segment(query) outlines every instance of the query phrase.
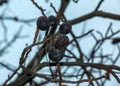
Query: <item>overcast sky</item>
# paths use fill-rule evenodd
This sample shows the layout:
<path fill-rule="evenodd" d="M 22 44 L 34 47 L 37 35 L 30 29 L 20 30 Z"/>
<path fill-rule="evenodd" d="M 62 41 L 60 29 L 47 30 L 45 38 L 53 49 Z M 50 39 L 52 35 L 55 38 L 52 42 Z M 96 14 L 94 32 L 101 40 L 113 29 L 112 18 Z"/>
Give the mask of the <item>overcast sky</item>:
<path fill-rule="evenodd" d="M 22 39 L 17 40 L 14 45 L 12 45 L 9 49 L 8 53 L 1 58 L 0 57 L 0 62 L 4 62 L 9 63 L 13 65 L 15 65 L 15 67 L 17 67 L 19 63 L 19 58 L 22 52 L 22 51 L 26 44 L 31 44 L 33 39 L 34 34 L 36 27 L 36 22 L 31 23 L 28 25 L 27 25 L 23 23 L 17 23 L 13 21 L 5 21 L 6 26 L 7 24 L 8 32 L 8 40 L 10 40 L 18 29 L 22 26 L 22 35 L 26 35 L 29 36 L 29 37 Z M 39 10 L 32 4 L 31 0 L 10 0 L 10 2 L 8 6 L 4 5 L 3 7 L 0 7 L 0 14 L 2 13 L 5 8 L 7 8 L 6 13 L 4 16 L 16 16 L 21 19 L 30 19 L 39 17 L 41 14 Z M 98 17 L 96 17 L 81 23 L 77 25 L 75 25 L 73 26 L 73 30 L 77 36 L 77 34 L 79 35 L 82 30 L 80 28 L 84 27 L 83 26 L 83 24 L 87 23 L 86 29 L 85 32 L 90 31 L 88 30 L 93 29 L 103 32 L 109 25 L 111 21 L 113 24 L 114 30 L 116 30 L 120 29 L 120 21 L 116 21 L 109 19 L 105 19 Z M 65 14 L 68 20 L 69 20 L 93 11 L 97 5 L 97 3 L 100 1 L 98 0 L 80 0 L 78 4 L 71 2 Z M 99 10 L 101 10 L 112 13 L 119 14 L 120 14 L 120 0 L 105 0 L 101 6 Z M 46 10 L 47 17 L 49 15 L 55 15 L 55 14 L 52 8 L 50 8 L 50 2 L 48 3 L 43 2 L 46 0 L 35 0 Z M 8 74 L 11 74 L 11 71 L 7 71 L 9 70 L 3 68 L 3 69 L 0 70 L 0 77 L 3 77 L 1 78 L 0 79 L 0 83 L 2 83 L 8 76 Z M 57 10 L 59 9 L 60 1 L 61 0 L 51 0 L 53 4 L 56 8 Z M 113 79 L 112 83 L 108 83 L 109 85 L 107 86 L 114 86 L 114 85 L 118 86 L 117 82 Z M 114 47 L 111 47 L 111 49 L 105 45 L 106 47 L 105 51 L 109 51 L 108 50 L 112 51 Z M 3 31 L 4 30 L 0 29 L 0 37 L 4 36 L 3 35 Z M 29 55 L 31 59 L 34 54 L 34 52 L 33 52 Z M 43 32 L 39 33 L 42 35 L 45 33 Z M 84 45 L 84 41 L 80 41 L 83 42 L 83 47 Z M 92 44 L 91 43 L 90 41 L 88 45 Z M 108 43 L 109 45 L 111 44 L 109 43 Z M 1 24 L 0 27 L 1 29 Z M 1 41 L 1 37 L 0 39 Z"/>

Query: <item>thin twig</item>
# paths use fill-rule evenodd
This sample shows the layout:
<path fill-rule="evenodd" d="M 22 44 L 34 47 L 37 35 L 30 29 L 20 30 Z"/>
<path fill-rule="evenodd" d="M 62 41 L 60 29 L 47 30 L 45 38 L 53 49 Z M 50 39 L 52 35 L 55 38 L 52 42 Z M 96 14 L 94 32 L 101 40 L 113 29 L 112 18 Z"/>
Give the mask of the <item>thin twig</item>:
<path fill-rule="evenodd" d="M 96 11 L 99 9 L 104 0 L 100 0 L 100 1 L 97 6 L 95 10 Z"/>
<path fill-rule="evenodd" d="M 34 0 L 31 0 L 36 7 L 40 10 L 43 16 L 45 16 L 45 12 L 44 14 L 45 9 L 44 9 L 37 4 Z"/>

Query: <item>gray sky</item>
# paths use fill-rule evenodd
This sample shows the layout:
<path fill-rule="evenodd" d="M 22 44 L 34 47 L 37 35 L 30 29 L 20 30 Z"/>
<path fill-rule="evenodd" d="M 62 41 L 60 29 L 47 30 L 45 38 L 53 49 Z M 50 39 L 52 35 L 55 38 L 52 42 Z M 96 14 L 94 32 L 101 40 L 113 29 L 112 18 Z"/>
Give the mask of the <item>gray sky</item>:
<path fill-rule="evenodd" d="M 9 49 L 10 52 L 9 52 L 1 58 L 0 57 L 0 62 L 4 61 L 13 65 L 15 65 L 15 67 L 17 67 L 19 63 L 19 58 L 21 54 L 23 49 L 25 46 L 25 44 L 31 44 L 33 39 L 34 33 L 36 28 L 36 24 L 35 22 L 28 25 L 21 23 L 17 23 L 13 21 L 5 21 L 6 26 L 7 24 L 8 30 L 8 40 L 10 40 L 15 32 L 20 28 L 18 27 L 23 26 L 22 33 L 22 35 L 26 35 L 30 37 L 23 39 L 21 39 L 17 40 L 14 45 L 12 45 Z M 41 14 L 39 10 L 34 6 L 30 0 L 11 0 L 8 7 L 7 8 L 5 17 L 6 16 L 16 16 L 20 18 L 21 19 L 27 19 L 36 18 L 40 16 L 41 16 Z M 111 22 L 113 23 L 114 30 L 116 30 L 120 29 L 120 21 L 116 21 L 109 19 L 105 19 L 98 17 L 96 17 L 81 23 L 73 26 L 73 31 L 74 31 L 76 35 L 81 33 L 81 31 L 83 30 L 79 29 L 83 27 L 83 24 L 87 23 L 86 29 L 85 32 L 89 31 L 91 29 L 95 29 L 95 31 L 99 31 L 104 33 L 104 30 L 106 30 Z M 78 4 L 72 3 L 71 2 L 65 14 L 68 20 L 70 19 L 77 18 L 75 17 L 81 16 L 87 13 L 92 12 L 95 8 L 99 0 L 80 0 Z M 120 0 L 105 0 L 103 4 L 101 5 L 100 10 L 101 10 L 112 13 L 119 14 L 120 14 Z M 44 4 L 44 1 L 46 0 L 41 0 L 41 3 L 40 0 L 35 0 L 43 7 L 47 10 L 46 13 L 48 15 L 55 14 L 52 8 L 50 8 L 50 3 Z M 0 79 L 0 83 L 2 83 L 6 78 L 7 80 L 8 74 L 11 74 L 11 71 L 9 71 L 6 69 L 1 69 L 0 72 L 0 77 L 3 77 L 1 78 Z M 111 49 L 108 47 L 112 44 L 108 43 L 105 45 L 105 52 L 106 53 L 110 51 L 111 53 L 112 51 L 114 48 L 115 47 L 111 47 Z M 53 4 L 56 8 L 58 11 L 59 5 L 59 0 L 52 0 Z M 108 82 L 109 85 L 108 86 L 118 85 L 116 81 L 116 80 L 113 79 L 111 84 Z M 32 50 L 34 51 L 29 54 L 31 60 L 32 56 L 34 56 L 35 50 L 35 49 Z M 6 8 L 5 4 L 3 7 L 0 7 L 0 13 Z M 80 42 L 83 44 L 84 47 L 84 40 Z M 45 33 L 43 32 L 39 33 L 42 35 Z M 0 36 L 0 37 L 3 36 L 3 33 L 1 33 Z M 90 41 L 88 47 L 92 44 Z M 0 32 L 2 32 L 3 32 L 2 28 L 1 30 L 0 28 Z M 85 50 L 86 50 L 86 48 L 82 48 Z M 1 28 L 1 24 L 0 27 Z M 82 85 L 84 86 L 84 84 Z M 72 86 L 74 86 L 73 84 Z M 89 3 L 86 3 L 87 2 Z"/>

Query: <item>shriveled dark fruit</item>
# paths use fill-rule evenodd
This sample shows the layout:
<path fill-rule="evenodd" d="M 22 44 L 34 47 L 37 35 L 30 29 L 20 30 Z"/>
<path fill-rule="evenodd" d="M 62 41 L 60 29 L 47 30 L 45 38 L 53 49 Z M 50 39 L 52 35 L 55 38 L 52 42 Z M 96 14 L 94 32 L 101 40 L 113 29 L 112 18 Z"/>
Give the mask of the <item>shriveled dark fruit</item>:
<path fill-rule="evenodd" d="M 48 54 L 48 55 L 50 59 L 51 60 L 57 62 L 58 62 L 63 58 L 65 50 L 63 49 L 57 49 L 54 47 L 50 47 Z"/>
<path fill-rule="evenodd" d="M 37 21 L 37 26 L 40 30 L 44 31 L 50 28 L 48 27 L 50 26 L 49 23 L 49 21 L 46 16 L 42 16 L 38 18 Z"/>
<path fill-rule="evenodd" d="M 64 34 L 57 34 L 55 38 L 54 39 L 55 48 L 61 49 L 65 49 L 69 43 L 69 38 Z"/>
<path fill-rule="evenodd" d="M 57 18 L 55 16 L 51 15 L 51 17 L 50 15 L 48 19 L 50 24 L 52 26 L 54 26 L 56 24 L 57 20 Z"/>
<path fill-rule="evenodd" d="M 66 34 L 70 33 L 72 27 L 70 23 L 68 22 L 64 22 L 64 23 L 60 25 L 59 32 L 62 34 Z"/>

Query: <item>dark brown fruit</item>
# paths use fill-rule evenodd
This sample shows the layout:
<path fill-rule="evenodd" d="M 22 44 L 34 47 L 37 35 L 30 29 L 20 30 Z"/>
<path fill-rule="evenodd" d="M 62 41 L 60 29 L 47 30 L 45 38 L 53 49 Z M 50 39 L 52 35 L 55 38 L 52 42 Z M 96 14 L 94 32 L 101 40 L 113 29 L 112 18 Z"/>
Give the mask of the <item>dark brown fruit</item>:
<path fill-rule="evenodd" d="M 40 30 L 44 31 L 50 28 L 48 27 L 50 26 L 49 23 L 49 21 L 46 16 L 42 16 L 38 18 L 37 21 L 37 26 Z"/>
<path fill-rule="evenodd" d="M 64 34 L 57 34 L 55 38 L 54 37 L 55 48 L 61 49 L 65 49 L 69 43 L 69 38 Z"/>
<path fill-rule="evenodd" d="M 50 47 L 48 55 L 50 59 L 51 60 L 57 62 L 58 62 L 63 58 L 65 50 L 63 49 L 57 49 L 54 47 Z"/>
<path fill-rule="evenodd" d="M 52 26 L 54 26 L 56 24 L 57 20 L 57 18 L 55 16 L 51 15 L 51 17 L 50 15 L 48 19 L 50 24 Z"/>
<path fill-rule="evenodd" d="M 68 22 L 64 22 L 61 26 L 60 24 L 59 32 L 62 34 L 66 34 L 70 33 L 72 27 L 70 23 Z"/>

